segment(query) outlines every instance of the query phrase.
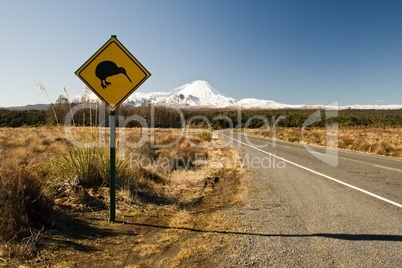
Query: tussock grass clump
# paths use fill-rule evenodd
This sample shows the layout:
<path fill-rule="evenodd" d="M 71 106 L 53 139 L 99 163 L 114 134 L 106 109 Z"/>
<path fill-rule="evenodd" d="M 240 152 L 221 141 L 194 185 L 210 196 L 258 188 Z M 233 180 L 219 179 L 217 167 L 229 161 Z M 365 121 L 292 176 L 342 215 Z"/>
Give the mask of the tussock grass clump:
<path fill-rule="evenodd" d="M 62 154 L 58 162 L 59 166 L 58 175 L 59 177 L 63 177 L 74 178 L 77 182 L 85 188 L 96 188 L 102 186 L 103 180 L 102 176 L 105 176 L 105 166 L 106 157 L 105 152 L 102 148 L 94 147 L 81 147 L 69 146 L 64 154 Z"/>
<path fill-rule="evenodd" d="M 210 131 L 201 131 L 203 132 L 199 133 L 199 137 L 203 140 L 209 142 L 212 140 L 212 132 Z"/>
<path fill-rule="evenodd" d="M 8 255 L 32 255 L 36 250 L 36 244 L 40 237 L 40 231 L 46 226 L 50 226 L 52 222 L 52 210 L 51 201 L 44 192 L 45 188 L 44 182 L 32 171 L 27 167 L 16 167 L 12 165 L 2 165 L 0 169 L 0 242 L 4 245 L 15 245 L 7 248 L 9 249 Z M 19 253 L 15 251 L 17 242 L 20 247 Z M 22 249 L 20 245 L 24 245 Z"/>
<path fill-rule="evenodd" d="M 72 179 L 85 188 L 98 188 L 102 186 L 108 185 L 110 174 L 110 156 L 108 148 L 103 147 L 99 145 L 99 146 L 84 147 L 72 146 L 68 146 L 65 152 L 60 156 L 56 162 L 57 176 L 61 179 Z M 132 174 L 129 162 L 122 159 L 116 158 L 116 184 L 123 185 L 132 179 Z"/>

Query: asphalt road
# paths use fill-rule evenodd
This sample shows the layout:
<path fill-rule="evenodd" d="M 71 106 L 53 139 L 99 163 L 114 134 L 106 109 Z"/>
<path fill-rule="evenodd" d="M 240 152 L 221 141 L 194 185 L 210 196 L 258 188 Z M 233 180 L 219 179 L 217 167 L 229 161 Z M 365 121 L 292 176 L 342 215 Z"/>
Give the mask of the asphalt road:
<path fill-rule="evenodd" d="M 231 251 L 238 252 L 223 262 L 232 266 L 255 267 L 277 266 L 284 267 L 402 267 L 402 160 L 345 151 L 327 151 L 322 147 L 310 147 L 306 149 L 304 145 L 240 135 L 236 133 L 222 132 L 221 134 L 226 143 L 241 148 L 243 157 L 233 160 L 252 170 L 253 177 L 249 187 L 249 194 L 244 206 L 231 213 L 234 220 L 241 220 L 245 227 L 244 232 L 250 234 L 242 237 Z"/>

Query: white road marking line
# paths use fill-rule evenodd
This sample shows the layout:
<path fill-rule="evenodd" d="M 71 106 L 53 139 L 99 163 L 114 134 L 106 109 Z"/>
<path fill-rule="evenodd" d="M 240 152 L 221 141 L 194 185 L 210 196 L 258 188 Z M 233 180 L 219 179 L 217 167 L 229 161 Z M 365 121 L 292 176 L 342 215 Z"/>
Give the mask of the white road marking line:
<path fill-rule="evenodd" d="M 239 143 L 269 155 L 283 161 L 300 168 L 320 176 L 338 183 L 358 191 L 388 203 L 398 207 L 402 209 L 402 204 L 400 204 L 396 202 L 375 194 L 360 188 L 344 182 L 327 175 L 324 174 L 303 166 L 283 158 L 270 153 L 261 149 L 245 143 L 239 140 L 237 140 L 233 138 L 222 133 L 222 135 L 226 137 Z"/>

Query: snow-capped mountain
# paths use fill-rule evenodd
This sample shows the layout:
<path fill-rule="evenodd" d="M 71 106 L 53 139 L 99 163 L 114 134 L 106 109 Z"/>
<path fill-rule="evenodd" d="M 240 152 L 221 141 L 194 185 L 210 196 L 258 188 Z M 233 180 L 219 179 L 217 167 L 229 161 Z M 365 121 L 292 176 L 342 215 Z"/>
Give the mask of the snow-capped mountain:
<path fill-rule="evenodd" d="M 173 90 L 174 94 L 158 102 L 158 104 L 170 106 L 197 106 L 218 107 L 216 108 L 224 107 L 237 106 L 237 100 L 226 96 L 221 93 L 217 90 L 212 87 L 207 81 L 197 80 L 191 83 L 188 83 Z"/>
<path fill-rule="evenodd" d="M 402 109 L 402 104 L 386 105 L 358 105 L 338 106 L 337 104 L 323 105 L 319 104 L 315 105 L 292 105 L 280 103 L 270 100 L 265 100 L 253 98 L 246 98 L 239 100 L 226 96 L 214 88 L 206 81 L 198 80 L 187 83 L 168 92 L 158 92 L 144 93 L 140 91 L 136 91 L 128 97 L 124 104 L 130 106 L 139 106 L 145 103 L 150 103 L 157 105 L 175 107 L 189 107 L 222 108 L 229 107 L 233 108 L 256 109 L 300 109 L 315 110 L 320 109 L 343 110 L 347 109 L 366 110 L 398 110 Z M 85 87 L 84 94 L 75 96 L 71 101 L 74 103 L 99 103 L 103 102 L 95 94 Z M 3 107 L 7 109 L 23 110 L 30 109 L 48 109 L 48 104 L 37 106 Z"/>
<path fill-rule="evenodd" d="M 263 100 L 251 98 L 243 99 L 239 101 L 233 98 L 226 96 L 214 88 L 206 81 L 197 80 L 193 82 L 185 84 L 173 90 L 174 93 L 168 97 L 156 103 L 157 104 L 171 106 L 190 106 L 194 107 L 198 106 L 219 108 L 230 107 L 255 108 L 270 108 L 274 109 L 289 108 L 295 108 L 302 107 L 299 105 L 289 105 L 283 104 L 270 100 Z"/>
<path fill-rule="evenodd" d="M 300 108 L 304 105 L 291 105 L 279 103 L 272 100 L 264 100 L 252 98 L 246 98 L 238 101 L 238 106 L 244 108 L 266 108 L 275 109 L 294 108 Z"/>
<path fill-rule="evenodd" d="M 240 107 L 246 109 L 254 108 L 267 109 L 284 109 L 288 108 L 293 109 L 323 109 L 329 106 L 321 105 L 292 105 L 280 103 L 270 100 L 265 100 L 253 98 L 247 98 L 239 100 L 226 96 L 214 88 L 206 81 L 197 80 L 190 83 L 187 83 L 168 92 L 150 92 L 152 93 L 135 92 L 126 100 L 124 104 L 127 105 L 139 106 L 144 103 L 151 103 L 156 105 L 160 105 L 174 107 L 209 107 L 213 108 Z M 402 105 L 353 105 L 349 106 L 332 107 L 340 110 L 347 109 L 375 109 L 379 110 L 384 109 L 402 109 Z M 79 102 L 83 100 L 90 102 L 99 102 L 98 97 L 93 93 L 86 92 L 85 96 L 76 96 L 75 101 Z"/>

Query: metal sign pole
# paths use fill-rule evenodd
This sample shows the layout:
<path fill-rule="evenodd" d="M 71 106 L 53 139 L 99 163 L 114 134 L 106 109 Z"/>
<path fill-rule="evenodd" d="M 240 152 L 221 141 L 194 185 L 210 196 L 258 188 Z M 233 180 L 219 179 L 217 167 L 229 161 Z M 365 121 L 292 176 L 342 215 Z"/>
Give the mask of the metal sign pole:
<path fill-rule="evenodd" d="M 110 130 L 110 184 L 110 222 L 115 222 L 115 206 L 116 208 L 115 199 L 115 188 L 116 160 L 116 124 L 115 111 L 111 109 L 110 114 L 109 122 Z"/>

